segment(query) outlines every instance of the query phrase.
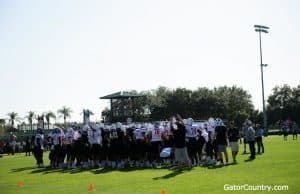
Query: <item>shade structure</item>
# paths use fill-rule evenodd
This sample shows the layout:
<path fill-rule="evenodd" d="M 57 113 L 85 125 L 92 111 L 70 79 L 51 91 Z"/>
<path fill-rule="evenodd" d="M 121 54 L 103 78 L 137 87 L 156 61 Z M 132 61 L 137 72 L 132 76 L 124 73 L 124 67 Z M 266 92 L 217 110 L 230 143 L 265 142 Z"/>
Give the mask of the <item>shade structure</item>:
<path fill-rule="evenodd" d="M 134 119 L 134 99 L 137 98 L 145 96 L 145 95 L 134 93 L 136 92 L 121 91 L 100 97 L 100 99 L 109 99 L 110 101 L 110 117 L 109 121 L 112 122 L 124 122 L 128 119 L 126 118 L 130 118 Z M 116 115 L 115 112 L 116 109 L 115 109 L 113 101 L 115 100 L 120 100 L 121 102 L 121 113 L 120 115 Z M 125 114 L 125 107 L 127 103 L 126 101 L 130 101 L 131 105 L 131 114 Z"/>

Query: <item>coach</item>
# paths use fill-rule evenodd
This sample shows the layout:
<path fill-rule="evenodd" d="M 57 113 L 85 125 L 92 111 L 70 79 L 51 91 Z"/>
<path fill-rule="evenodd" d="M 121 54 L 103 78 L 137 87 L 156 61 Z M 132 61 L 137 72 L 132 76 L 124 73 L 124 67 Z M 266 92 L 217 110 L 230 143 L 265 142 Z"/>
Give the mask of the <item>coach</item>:
<path fill-rule="evenodd" d="M 173 132 L 174 136 L 175 155 L 175 161 L 179 163 L 179 167 L 182 168 L 180 167 L 188 166 L 190 169 L 191 167 L 191 163 L 188 156 L 186 145 L 186 129 L 182 119 L 180 115 L 178 113 L 175 118 L 171 120 L 171 131 Z"/>

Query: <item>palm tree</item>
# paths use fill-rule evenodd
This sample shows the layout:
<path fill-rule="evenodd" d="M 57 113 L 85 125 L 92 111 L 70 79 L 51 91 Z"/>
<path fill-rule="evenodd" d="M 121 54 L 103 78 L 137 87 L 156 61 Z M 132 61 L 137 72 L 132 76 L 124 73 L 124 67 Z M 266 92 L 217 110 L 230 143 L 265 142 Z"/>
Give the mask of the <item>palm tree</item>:
<path fill-rule="evenodd" d="M 18 117 L 18 113 L 14 112 L 11 112 L 7 114 L 9 116 L 9 120 L 11 124 L 11 128 L 15 128 L 14 127 L 15 120 L 18 120 L 17 115 Z"/>
<path fill-rule="evenodd" d="M 66 129 L 66 119 L 67 117 L 71 117 L 71 115 L 70 115 L 72 111 L 69 107 L 63 106 L 62 108 L 57 111 L 59 115 L 60 113 L 61 117 L 62 115 L 64 119 L 64 125 Z"/>
<path fill-rule="evenodd" d="M 25 117 L 27 118 L 30 125 L 30 130 L 33 130 L 33 121 L 35 114 L 33 111 L 29 111 L 27 116 Z"/>
<path fill-rule="evenodd" d="M 5 119 L 0 119 L 0 127 L 4 127 L 5 125 Z"/>
<path fill-rule="evenodd" d="M 52 111 L 48 111 L 50 112 L 45 113 L 45 117 L 47 122 L 48 128 L 49 129 L 50 124 L 50 120 L 51 118 L 55 119 L 56 117 L 56 116 Z"/>

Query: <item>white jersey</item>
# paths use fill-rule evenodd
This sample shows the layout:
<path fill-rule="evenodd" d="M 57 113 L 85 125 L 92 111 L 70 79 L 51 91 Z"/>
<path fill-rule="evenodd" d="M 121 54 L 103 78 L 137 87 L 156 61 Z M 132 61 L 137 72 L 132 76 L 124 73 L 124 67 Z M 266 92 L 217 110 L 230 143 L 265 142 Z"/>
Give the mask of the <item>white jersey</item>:
<path fill-rule="evenodd" d="M 204 129 L 200 130 L 202 131 L 201 136 L 203 136 L 204 137 L 206 142 L 208 141 L 208 134 L 206 130 Z"/>
<path fill-rule="evenodd" d="M 135 138 L 135 139 L 140 140 L 144 140 L 145 138 L 145 137 L 147 130 L 146 128 L 136 128 L 134 132 Z"/>
<path fill-rule="evenodd" d="M 171 131 L 170 124 L 167 124 L 164 128 L 164 133 L 167 137 L 171 135 L 172 134 Z"/>
<path fill-rule="evenodd" d="M 44 139 L 44 135 L 42 134 L 37 134 L 35 135 L 34 144 L 37 148 L 38 147 L 42 149 L 44 149 L 43 144 Z"/>
<path fill-rule="evenodd" d="M 74 131 L 74 133 L 73 140 L 77 141 L 81 136 L 81 135 L 78 131 Z"/>
<path fill-rule="evenodd" d="M 62 140 L 63 137 L 64 139 L 64 133 L 60 132 L 61 133 L 54 133 L 52 134 L 53 144 L 56 145 L 62 144 L 61 140 Z"/>
<path fill-rule="evenodd" d="M 208 133 L 211 133 L 210 137 L 211 139 L 215 139 L 215 127 L 210 125 L 209 124 L 207 129 Z"/>
<path fill-rule="evenodd" d="M 164 131 L 164 128 L 161 126 L 158 127 L 150 128 L 151 134 L 151 142 L 154 142 L 161 141 L 161 138 Z"/>
<path fill-rule="evenodd" d="M 72 144 L 74 140 L 74 131 L 69 131 L 65 134 L 65 138 L 64 143 L 67 144 Z"/>
<path fill-rule="evenodd" d="M 186 125 L 186 137 L 191 138 L 196 138 L 198 135 L 198 126 L 196 125 Z"/>
<path fill-rule="evenodd" d="M 110 132 L 110 139 L 113 140 L 118 139 L 118 133 L 116 129 L 111 129 Z"/>
<path fill-rule="evenodd" d="M 88 136 L 89 142 L 92 144 L 102 144 L 102 140 L 101 131 L 100 129 L 95 129 L 97 130 L 93 130 L 89 131 Z"/>

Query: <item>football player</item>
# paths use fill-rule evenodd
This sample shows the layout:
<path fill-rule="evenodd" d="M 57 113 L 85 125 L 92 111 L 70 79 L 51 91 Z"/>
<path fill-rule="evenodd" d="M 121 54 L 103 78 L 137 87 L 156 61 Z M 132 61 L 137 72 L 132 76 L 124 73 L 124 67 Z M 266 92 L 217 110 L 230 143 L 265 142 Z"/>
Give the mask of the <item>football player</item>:
<path fill-rule="evenodd" d="M 102 138 L 100 127 L 98 124 L 93 126 L 92 125 L 92 129 L 89 134 L 89 139 L 92 146 L 91 149 L 91 166 L 94 167 L 100 167 L 100 156 L 101 152 Z"/>
<path fill-rule="evenodd" d="M 34 154 L 36 161 L 36 163 L 38 167 L 42 167 L 44 166 L 43 161 L 43 154 L 44 146 L 43 148 L 44 137 L 42 129 L 39 128 L 37 131 L 36 136 L 35 134 L 34 145 Z"/>
<path fill-rule="evenodd" d="M 68 128 L 66 133 L 65 135 L 64 144 L 66 148 L 64 149 L 66 149 L 67 161 L 67 168 L 73 168 L 75 164 L 74 163 L 75 159 L 74 142 L 74 132 L 73 128 Z"/>

